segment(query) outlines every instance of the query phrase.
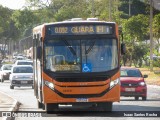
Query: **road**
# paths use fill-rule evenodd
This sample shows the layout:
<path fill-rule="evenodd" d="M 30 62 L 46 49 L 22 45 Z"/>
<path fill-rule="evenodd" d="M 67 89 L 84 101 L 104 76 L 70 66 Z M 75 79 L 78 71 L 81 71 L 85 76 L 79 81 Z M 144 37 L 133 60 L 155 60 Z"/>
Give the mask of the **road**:
<path fill-rule="evenodd" d="M 59 119 L 67 120 L 78 119 L 95 119 L 95 120 L 99 119 L 106 120 L 106 116 L 108 120 L 109 119 L 113 119 L 113 117 L 115 117 L 114 119 L 128 119 L 128 117 L 123 117 L 128 115 L 128 111 L 134 111 L 135 114 L 139 114 L 141 111 L 142 115 L 144 110 L 145 115 L 148 111 L 152 111 L 149 113 L 154 113 L 155 111 L 160 112 L 160 86 L 154 86 L 148 85 L 148 92 L 147 96 L 148 96 L 146 101 L 142 101 L 141 98 L 139 101 L 135 101 L 133 97 L 127 98 L 129 97 L 121 97 L 121 102 L 119 103 L 117 102 L 113 104 L 113 112 L 111 113 L 93 112 L 80 112 L 75 114 L 75 113 L 70 112 L 70 114 L 45 114 L 43 110 L 37 108 L 37 104 L 36 99 L 34 95 L 33 89 L 30 87 L 20 87 L 22 88 L 14 87 L 16 88 L 12 90 L 9 88 L 10 82 L 8 81 L 3 82 L 5 83 L 0 83 L 0 91 L 4 92 L 8 94 L 19 101 L 21 104 L 19 110 L 20 111 L 43 111 L 42 116 L 47 116 L 47 118 L 44 117 L 40 118 L 37 117 L 38 120 L 45 119 L 49 120 L 53 119 L 52 117 L 56 118 L 56 120 Z M 131 115 L 130 119 L 147 119 L 149 120 L 152 118 L 148 117 L 142 118 L 136 117 L 132 117 Z M 19 117 L 15 119 L 18 120 L 29 120 L 29 118 L 25 118 Z M 117 117 L 116 118 L 117 114 L 117 110 L 119 115 L 119 111 L 123 111 L 122 114 L 120 112 L 120 115 L 124 115 L 125 116 Z M 61 109 L 66 110 L 71 110 L 67 108 L 69 107 L 62 107 L 61 105 Z M 160 118 L 154 117 L 152 119 L 158 119 Z M 35 117 L 34 120 L 36 119 Z"/>

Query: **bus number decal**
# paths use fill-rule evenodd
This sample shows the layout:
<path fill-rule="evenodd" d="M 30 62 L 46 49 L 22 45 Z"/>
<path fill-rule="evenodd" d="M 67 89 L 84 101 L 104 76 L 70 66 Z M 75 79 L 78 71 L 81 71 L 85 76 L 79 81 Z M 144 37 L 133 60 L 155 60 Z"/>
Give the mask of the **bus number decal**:
<path fill-rule="evenodd" d="M 66 27 L 55 27 L 55 33 L 68 33 L 68 28 Z"/>

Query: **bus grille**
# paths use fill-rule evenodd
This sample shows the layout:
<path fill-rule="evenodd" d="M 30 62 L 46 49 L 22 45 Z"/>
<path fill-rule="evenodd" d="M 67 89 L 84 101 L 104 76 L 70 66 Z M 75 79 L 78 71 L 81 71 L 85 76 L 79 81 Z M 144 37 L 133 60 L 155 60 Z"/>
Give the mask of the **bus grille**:
<path fill-rule="evenodd" d="M 58 78 L 60 77 L 54 79 L 57 81 L 62 82 L 89 82 L 93 81 L 91 82 L 96 81 L 104 81 L 108 79 L 108 77 L 90 77 L 92 78 L 78 77 L 79 78 L 75 77 L 71 77 L 67 78 L 69 77 L 65 78 Z"/>

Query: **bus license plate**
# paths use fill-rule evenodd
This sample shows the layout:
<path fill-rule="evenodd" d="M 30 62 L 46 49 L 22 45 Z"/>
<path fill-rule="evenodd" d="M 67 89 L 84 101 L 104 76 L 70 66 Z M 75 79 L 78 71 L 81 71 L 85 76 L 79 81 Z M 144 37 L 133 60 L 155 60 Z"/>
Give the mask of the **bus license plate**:
<path fill-rule="evenodd" d="M 88 98 L 78 98 L 77 97 L 76 102 L 88 102 Z"/>
<path fill-rule="evenodd" d="M 135 92 L 135 88 L 125 88 L 125 91 L 130 92 Z"/>

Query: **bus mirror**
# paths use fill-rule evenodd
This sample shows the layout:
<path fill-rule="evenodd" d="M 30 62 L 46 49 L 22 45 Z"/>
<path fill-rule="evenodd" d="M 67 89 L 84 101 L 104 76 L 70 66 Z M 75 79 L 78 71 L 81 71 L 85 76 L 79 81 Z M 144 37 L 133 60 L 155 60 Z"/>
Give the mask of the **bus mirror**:
<path fill-rule="evenodd" d="M 123 56 L 126 52 L 126 47 L 125 43 L 121 43 L 121 53 Z"/>
<path fill-rule="evenodd" d="M 42 48 L 43 47 L 39 46 L 37 48 L 37 58 L 40 59 L 41 59 L 42 55 Z"/>

